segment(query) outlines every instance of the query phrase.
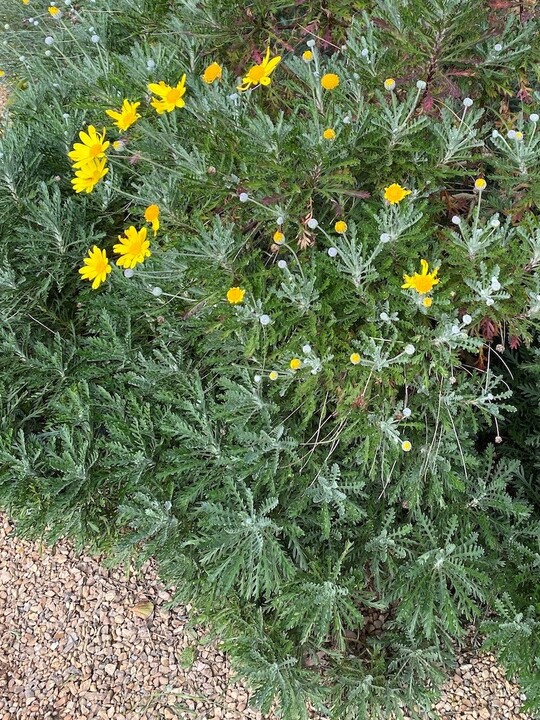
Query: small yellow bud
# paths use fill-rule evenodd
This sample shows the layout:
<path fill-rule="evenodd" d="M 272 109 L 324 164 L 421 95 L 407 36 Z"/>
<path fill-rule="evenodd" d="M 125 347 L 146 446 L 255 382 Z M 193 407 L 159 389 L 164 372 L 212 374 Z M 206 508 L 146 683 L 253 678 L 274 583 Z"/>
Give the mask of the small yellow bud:
<path fill-rule="evenodd" d="M 477 180 L 476 178 L 474 185 L 475 189 L 481 191 L 485 189 L 487 185 L 487 184 L 484 178 L 478 178 Z"/>
<path fill-rule="evenodd" d="M 350 356 L 350 362 L 354 365 L 356 365 L 360 363 L 361 357 L 358 353 L 352 353 Z"/>
<path fill-rule="evenodd" d="M 410 441 L 406 440 L 404 441 L 403 441 L 401 445 L 402 449 L 404 452 L 408 452 L 412 449 L 412 445 Z"/>
<path fill-rule="evenodd" d="M 313 58 L 313 53 L 311 50 L 307 50 L 303 52 L 302 57 L 305 62 L 310 62 Z"/>
<path fill-rule="evenodd" d="M 292 358 L 289 364 L 291 370 L 295 371 L 299 369 L 302 365 L 302 361 L 298 358 Z"/>
<path fill-rule="evenodd" d="M 323 131 L 323 138 L 327 140 L 331 140 L 335 139 L 336 135 L 335 131 L 331 128 L 329 128 Z"/>
<path fill-rule="evenodd" d="M 346 232 L 348 227 L 346 222 L 342 221 L 337 221 L 335 224 L 334 228 L 335 230 L 338 234 L 342 234 Z"/>

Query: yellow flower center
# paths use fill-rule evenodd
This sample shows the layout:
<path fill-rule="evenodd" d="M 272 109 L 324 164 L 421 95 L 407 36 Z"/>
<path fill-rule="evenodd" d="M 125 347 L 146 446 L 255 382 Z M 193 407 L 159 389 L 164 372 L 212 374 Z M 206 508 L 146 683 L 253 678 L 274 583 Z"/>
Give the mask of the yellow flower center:
<path fill-rule="evenodd" d="M 168 92 L 165 97 L 165 99 L 167 103 L 176 104 L 176 103 L 180 98 L 181 94 L 181 90 L 178 88 L 171 88 Z"/>
<path fill-rule="evenodd" d="M 261 65 L 258 65 L 251 68 L 248 73 L 247 76 L 252 83 L 259 83 L 261 79 L 265 76 L 266 72 L 265 68 Z"/>
<path fill-rule="evenodd" d="M 93 159 L 94 158 L 98 157 L 100 154 L 104 152 L 102 143 L 98 143 L 91 146 L 90 147 L 90 155 Z"/>
<path fill-rule="evenodd" d="M 415 288 L 420 294 L 424 294 L 428 292 L 433 288 L 434 282 L 434 278 L 429 275 L 414 275 L 413 281 Z"/>
<path fill-rule="evenodd" d="M 333 90 L 338 86 L 340 81 L 339 76 L 333 73 L 326 73 L 321 79 L 321 84 L 324 89 L 329 90 Z"/>
<path fill-rule="evenodd" d="M 92 263 L 95 271 L 98 275 L 106 272 L 108 263 L 107 259 L 104 259 L 102 253 L 100 253 L 95 255 Z"/>

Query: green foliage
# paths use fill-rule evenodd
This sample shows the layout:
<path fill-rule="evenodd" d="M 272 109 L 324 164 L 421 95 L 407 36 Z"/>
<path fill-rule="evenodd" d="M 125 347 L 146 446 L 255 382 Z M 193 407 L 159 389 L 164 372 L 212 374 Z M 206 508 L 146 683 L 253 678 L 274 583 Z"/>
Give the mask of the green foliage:
<path fill-rule="evenodd" d="M 53 542 L 63 535 L 106 552 L 112 563 L 157 559 L 163 578 L 177 588 L 175 601 L 193 603 L 254 689 L 254 701 L 266 712 L 276 703 L 287 720 L 306 718 L 308 705 L 335 719 L 425 717 L 469 623 L 483 623 L 487 646 L 499 653 L 511 674 L 521 677 L 530 707 L 540 707 L 538 646 L 540 505 L 538 491 L 538 318 L 540 314 L 540 248 L 538 147 L 537 18 L 489 11 L 481 1 L 431 0 L 325 3 L 122 0 L 63 5 L 61 17 L 51 18 L 43 1 L 7 0 L 0 61 L 13 88 L 0 134 L 0 502 L 17 521 L 20 532 Z M 89 124 L 107 127 L 109 172 L 90 194 L 74 194 L 67 152 Z M 128 226 L 145 227 L 144 210 L 153 203 L 160 207 L 160 230 L 149 234 L 152 255 L 128 273 L 114 264 L 116 239 Z M 147 83 L 175 83 L 187 73 L 186 107 L 158 115 L 150 104 Z M 268 85 L 239 93 L 236 85 L 268 47 L 283 56 Z M 78 274 L 83 258 L 94 245 L 107 251 L 113 271 L 96 291 Z M 140 102 L 140 120 L 121 133 L 104 113 L 127 99 Z M 405 275 L 419 273 L 424 258 L 440 280 L 426 293 L 402 287 Z M 496 360 L 507 337 L 528 347 L 511 374 Z M 396 205 L 384 201 L 384 189 L 395 182 L 412 192 Z M 201 81 L 206 66 L 221 61 L 224 75 L 212 85 Z M 323 91 L 319 78 L 328 71 L 339 75 L 339 87 Z M 243 288 L 242 303 L 228 303 L 227 290 Z M 312 60 L 301 59 L 308 39 L 315 39 Z M 486 190 L 473 189 L 478 177 L 486 177 Z"/>

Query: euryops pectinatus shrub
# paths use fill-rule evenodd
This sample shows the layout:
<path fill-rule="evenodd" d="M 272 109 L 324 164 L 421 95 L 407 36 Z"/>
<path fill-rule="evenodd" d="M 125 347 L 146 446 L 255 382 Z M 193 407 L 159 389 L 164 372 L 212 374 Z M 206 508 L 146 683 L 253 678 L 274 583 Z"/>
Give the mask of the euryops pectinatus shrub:
<path fill-rule="evenodd" d="M 504 350 L 531 344 L 540 311 L 540 154 L 537 19 L 533 8 L 472 0 L 422 0 L 351 3 L 254 3 L 139 0 L 10 0 L 2 5 L 0 65 L 12 90 L 0 140 L 1 364 L 0 499 L 24 533 L 53 541 L 63 534 L 103 550 L 118 561 L 157 558 L 164 578 L 212 624 L 265 710 L 275 701 L 286 719 L 306 717 L 306 702 L 332 718 L 424 717 L 466 627 L 474 621 L 521 680 L 531 705 L 539 702 L 539 507 L 523 489 L 519 457 L 504 454 L 515 386 L 501 359 Z M 367 629 L 374 612 L 384 617 L 383 628 Z"/>

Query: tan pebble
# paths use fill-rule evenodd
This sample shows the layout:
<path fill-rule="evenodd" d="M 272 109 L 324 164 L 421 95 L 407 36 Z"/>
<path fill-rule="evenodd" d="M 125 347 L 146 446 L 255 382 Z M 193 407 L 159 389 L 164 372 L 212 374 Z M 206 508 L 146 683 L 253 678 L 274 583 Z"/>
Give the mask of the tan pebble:
<path fill-rule="evenodd" d="M 109 663 L 104 666 L 105 671 L 108 675 L 112 676 L 116 673 L 117 665 L 113 663 Z"/>

